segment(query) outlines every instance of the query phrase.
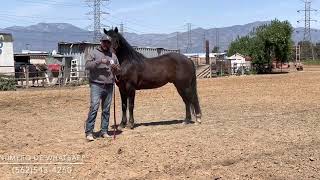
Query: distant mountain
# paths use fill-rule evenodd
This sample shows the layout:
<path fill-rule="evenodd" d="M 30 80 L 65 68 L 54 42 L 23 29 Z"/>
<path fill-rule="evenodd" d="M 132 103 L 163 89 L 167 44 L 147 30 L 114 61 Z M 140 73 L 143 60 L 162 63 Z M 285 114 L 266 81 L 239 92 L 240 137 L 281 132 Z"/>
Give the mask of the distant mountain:
<path fill-rule="evenodd" d="M 27 46 L 33 50 L 51 51 L 57 49 L 57 45 L 59 41 L 70 42 L 92 41 L 92 32 L 82 29 L 71 24 L 63 23 L 41 23 L 25 27 L 21 26 L 14 26 L 3 29 L 0 29 L 0 32 L 12 33 L 14 38 L 14 48 L 15 52 L 21 52 L 22 49 L 26 49 L 27 45 L 25 44 L 31 44 Z M 192 37 L 192 48 L 190 52 L 204 52 L 204 37 L 209 40 L 211 49 L 216 44 L 218 36 L 220 49 L 223 50 L 227 49 L 231 41 L 235 39 L 239 36 L 244 36 L 251 32 L 253 28 L 270 22 L 267 21 L 260 22 L 255 22 L 243 25 L 237 25 L 229 27 L 205 29 L 201 28 L 193 29 L 191 33 Z M 168 34 L 143 34 L 129 33 L 129 32 L 125 34 L 126 39 L 133 45 L 137 46 L 158 47 L 173 49 L 179 48 L 182 52 L 186 52 L 188 39 L 188 32 L 175 32 Z M 303 28 L 296 28 L 292 37 L 295 42 L 299 41 L 303 39 Z M 313 40 L 316 42 L 320 41 L 320 31 L 313 31 L 312 34 Z"/>
<path fill-rule="evenodd" d="M 1 30 L 1 32 L 5 32 L 12 33 L 14 40 L 14 52 L 21 52 L 22 49 L 26 49 L 28 43 L 30 49 L 35 50 L 51 51 L 58 48 L 57 47 L 58 42 L 63 41 L 89 41 L 92 33 L 67 23 L 41 23 L 25 27 L 19 26 L 14 26 L 6 28 Z"/>

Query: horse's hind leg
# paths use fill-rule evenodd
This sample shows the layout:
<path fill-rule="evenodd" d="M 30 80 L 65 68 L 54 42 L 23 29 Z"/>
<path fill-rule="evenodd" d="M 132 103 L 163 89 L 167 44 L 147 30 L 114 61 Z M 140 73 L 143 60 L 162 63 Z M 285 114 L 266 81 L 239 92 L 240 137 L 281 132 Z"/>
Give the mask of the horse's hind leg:
<path fill-rule="evenodd" d="M 122 109 L 122 120 L 120 126 L 121 128 L 125 128 L 127 124 L 127 112 L 128 98 L 126 92 L 122 90 L 120 90 L 121 97 Z"/>
<path fill-rule="evenodd" d="M 196 118 L 196 123 L 201 123 L 201 111 L 198 98 L 197 92 L 193 90 L 193 87 L 189 87 L 188 89 L 187 87 L 185 91 L 186 95 L 186 96 L 189 102 L 191 103 L 192 111 L 195 114 Z"/>
<path fill-rule="evenodd" d="M 176 86 L 177 90 L 179 94 L 183 100 L 185 104 L 186 112 L 186 116 L 184 122 L 185 124 L 189 124 L 191 121 L 191 117 L 192 119 L 191 114 L 190 105 L 191 105 L 189 100 L 185 91 L 185 89 L 180 88 Z"/>
<path fill-rule="evenodd" d="M 135 94 L 135 90 L 132 90 L 129 94 L 129 117 L 130 115 L 129 120 L 129 128 L 132 129 L 134 128 L 134 118 L 133 114 L 134 108 Z"/>

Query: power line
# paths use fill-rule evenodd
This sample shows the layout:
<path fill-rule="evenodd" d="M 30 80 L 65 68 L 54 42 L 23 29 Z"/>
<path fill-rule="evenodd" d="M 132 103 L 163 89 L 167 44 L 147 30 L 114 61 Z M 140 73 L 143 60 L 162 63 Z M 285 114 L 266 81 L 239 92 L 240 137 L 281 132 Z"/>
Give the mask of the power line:
<path fill-rule="evenodd" d="M 46 1 L 44 0 L 40 1 L 24 0 L 19 0 L 19 3 L 23 3 L 35 5 L 48 5 L 52 6 L 69 7 L 74 7 L 72 8 L 79 7 L 84 7 L 86 6 L 76 3 L 68 3 L 56 1 Z"/>
<path fill-rule="evenodd" d="M 35 21 L 40 19 L 39 18 L 38 16 L 28 16 L 22 15 L 24 16 L 11 14 L 4 13 L 0 13 L 0 17 L 3 17 L 12 19 L 12 18 L 21 20 L 26 21 L 26 19 L 32 19 L 34 20 L 28 22 L 36 23 L 40 21 Z M 42 17 L 43 19 L 52 20 L 63 19 L 64 21 L 68 20 L 73 21 L 87 21 L 86 19 L 82 18 L 73 18 L 57 17 Z M 11 22 L 15 22 L 17 21 L 13 21 Z"/>
<path fill-rule="evenodd" d="M 145 32 L 143 32 L 135 29 L 126 25 L 127 26 L 123 26 L 124 30 L 124 32 L 128 31 L 125 29 L 127 29 L 133 32 L 140 34 L 148 34 Z M 121 27 L 122 22 L 116 22 L 109 19 L 106 21 L 108 24 L 114 24 L 112 25 L 119 26 L 120 25 Z"/>

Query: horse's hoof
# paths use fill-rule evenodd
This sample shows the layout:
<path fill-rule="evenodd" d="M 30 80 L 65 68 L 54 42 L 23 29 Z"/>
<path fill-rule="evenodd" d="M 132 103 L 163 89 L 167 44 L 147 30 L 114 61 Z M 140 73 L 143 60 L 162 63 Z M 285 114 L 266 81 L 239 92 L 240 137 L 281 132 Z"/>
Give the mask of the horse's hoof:
<path fill-rule="evenodd" d="M 121 123 L 119 127 L 124 129 L 125 127 L 126 129 L 126 124 L 122 123 Z"/>
<path fill-rule="evenodd" d="M 134 129 L 134 123 L 129 123 L 128 127 L 131 129 Z"/>
<path fill-rule="evenodd" d="M 196 124 L 201 124 L 202 123 L 201 118 L 196 118 Z"/>
<path fill-rule="evenodd" d="M 191 124 L 191 120 L 184 120 L 183 123 L 183 125 L 187 125 Z"/>

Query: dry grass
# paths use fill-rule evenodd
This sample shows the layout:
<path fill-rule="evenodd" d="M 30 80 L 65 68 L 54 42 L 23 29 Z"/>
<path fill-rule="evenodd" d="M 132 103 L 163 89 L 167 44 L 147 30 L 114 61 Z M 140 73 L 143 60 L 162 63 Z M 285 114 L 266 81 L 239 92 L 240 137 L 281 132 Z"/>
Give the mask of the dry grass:
<path fill-rule="evenodd" d="M 46 179 L 114 179 L 207 179 L 219 178 L 224 179 L 316 179 L 320 177 L 320 110 L 320 68 L 312 67 L 309 71 L 307 66 L 304 72 L 295 72 L 287 74 L 254 76 L 233 77 L 208 80 L 199 80 L 198 86 L 203 114 L 203 124 L 199 126 L 191 125 L 185 127 L 174 120 L 180 120 L 184 118 L 184 104 L 171 84 L 157 90 L 141 91 L 137 94 L 135 117 L 137 123 L 144 123 L 133 131 L 127 130 L 117 137 L 116 141 L 100 139 L 90 144 L 84 140 L 83 127 L 88 109 L 88 87 L 56 90 L 5 92 L 0 93 L 0 155 L 71 155 L 76 154 L 84 156 L 85 165 L 72 165 L 73 170 L 71 174 L 61 173 L 13 174 L 12 169 L 16 165 L 0 165 L 0 173 L 3 179 L 31 178 Z M 117 91 L 117 108 L 118 121 L 120 116 L 119 96 Z"/>

